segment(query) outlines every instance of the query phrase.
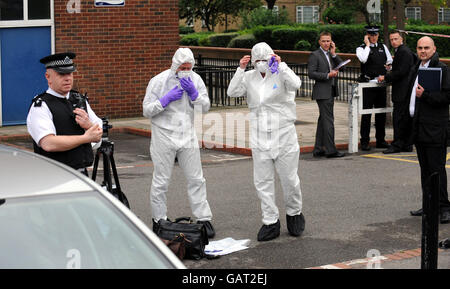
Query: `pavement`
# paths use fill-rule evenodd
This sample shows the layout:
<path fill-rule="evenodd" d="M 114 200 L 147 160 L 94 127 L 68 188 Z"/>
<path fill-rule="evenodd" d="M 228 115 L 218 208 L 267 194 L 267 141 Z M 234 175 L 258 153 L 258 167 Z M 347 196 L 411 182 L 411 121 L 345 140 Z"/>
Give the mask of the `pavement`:
<path fill-rule="evenodd" d="M 249 147 L 248 122 L 249 111 L 247 107 L 230 107 L 222 108 L 212 107 L 209 113 L 200 118 L 196 117 L 195 124 L 198 138 L 203 141 L 203 146 L 208 149 L 214 149 L 242 155 L 252 155 Z M 370 269 L 375 268 L 398 269 L 419 269 L 421 265 L 421 255 L 420 248 L 402 251 L 387 255 L 381 255 L 377 252 L 369 252 L 367 256 L 361 256 L 361 259 L 351 260 L 334 264 L 325 264 L 310 269 Z M 297 116 L 296 127 L 301 153 L 311 153 L 313 149 L 318 116 L 317 102 L 302 98 L 297 100 Z M 337 148 L 343 152 L 347 152 L 349 140 L 348 104 L 343 102 L 335 102 L 334 111 L 335 123 L 335 140 Z M 112 131 L 123 132 L 151 137 L 151 125 L 149 120 L 143 117 L 136 118 L 110 119 L 110 123 L 113 127 Z M 0 143 L 13 140 L 30 138 L 25 125 L 0 127 Z M 450 269 L 450 250 L 440 250 L 438 268 Z M 386 125 L 386 141 L 392 140 L 393 133 L 392 126 Z M 375 129 L 373 125 L 374 117 L 372 117 L 371 136 L 371 145 L 375 146 Z M 442 236 L 441 240 L 450 236 Z"/>

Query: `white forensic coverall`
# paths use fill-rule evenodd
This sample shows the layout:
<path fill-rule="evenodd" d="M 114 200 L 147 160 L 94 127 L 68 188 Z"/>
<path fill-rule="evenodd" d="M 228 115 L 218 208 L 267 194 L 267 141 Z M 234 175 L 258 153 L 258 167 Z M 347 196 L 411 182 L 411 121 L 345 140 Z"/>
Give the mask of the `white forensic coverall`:
<path fill-rule="evenodd" d="M 287 215 L 292 216 L 299 215 L 302 211 L 302 199 L 300 185 L 300 180 L 297 173 L 300 150 L 294 123 L 296 119 L 296 109 L 295 96 L 296 90 L 301 87 L 301 79 L 289 68 L 285 62 L 281 62 L 278 67 L 279 73 L 272 74 L 268 69 L 264 78 L 257 70 L 246 71 L 239 66 L 228 87 L 227 94 L 231 97 L 237 97 L 246 96 L 250 114 L 250 145 L 252 149 L 253 162 L 254 184 L 261 202 L 262 216 L 263 225 L 270 225 L 276 223 L 279 218 L 279 212 L 275 202 L 275 179 L 274 170 L 278 173 L 283 191 Z M 254 66 L 256 60 L 269 60 L 274 53 L 268 44 L 263 42 L 255 45 L 252 49 L 251 61 Z"/>
<path fill-rule="evenodd" d="M 181 88 L 176 72 L 179 66 L 184 63 L 191 63 L 194 67 L 195 61 L 192 51 L 187 48 L 179 48 L 173 57 L 171 69 L 162 72 L 151 79 L 148 85 L 143 103 L 143 115 L 151 119 L 152 129 L 150 152 L 154 167 L 150 196 L 153 219 L 157 222 L 161 219 L 167 219 L 166 194 L 168 188 L 175 160 L 177 156 L 179 165 L 187 179 L 187 188 L 189 201 L 193 215 L 199 221 L 210 221 L 213 217 L 207 200 L 206 183 L 203 175 L 197 136 L 194 127 L 194 106 L 197 113 L 205 113 L 211 108 L 205 84 L 199 75 L 192 71 L 190 78 L 198 91 L 198 97 L 192 102 L 185 91 L 181 99 L 173 101 L 163 108 L 159 100 L 177 85 Z"/>

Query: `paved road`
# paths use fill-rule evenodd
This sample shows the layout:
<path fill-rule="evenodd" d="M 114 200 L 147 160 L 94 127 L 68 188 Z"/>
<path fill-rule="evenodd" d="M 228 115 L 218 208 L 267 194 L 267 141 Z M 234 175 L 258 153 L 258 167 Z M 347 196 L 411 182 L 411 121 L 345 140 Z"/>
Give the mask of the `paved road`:
<path fill-rule="evenodd" d="M 414 153 L 404 153 L 386 156 L 379 150 L 373 150 L 369 155 L 359 154 L 331 160 L 326 158 L 316 159 L 309 154 L 301 155 L 299 162 L 299 172 L 303 197 L 304 212 L 306 219 L 306 230 L 301 238 L 290 237 L 287 233 L 281 188 L 277 180 L 277 200 L 280 210 L 282 231 L 280 238 L 269 242 L 256 242 L 256 236 L 261 224 L 261 214 L 259 202 L 253 185 L 252 168 L 252 160 L 248 157 L 213 151 L 202 150 L 202 157 L 204 174 L 207 181 L 208 199 L 214 215 L 214 224 L 217 234 L 214 240 L 230 237 L 237 239 L 251 239 L 250 248 L 215 260 L 183 261 L 188 268 L 251 268 L 307 268 L 350 260 L 365 258 L 369 250 L 376 249 L 383 255 L 399 251 L 420 248 L 421 232 L 421 218 L 409 216 L 409 210 L 419 208 L 421 204 L 420 181 L 417 159 Z M 151 227 L 151 213 L 149 203 L 149 191 L 153 168 L 149 154 L 149 139 L 133 135 L 117 134 L 110 137 L 115 143 L 115 158 L 122 187 L 130 202 L 132 211 Z M 175 166 L 168 194 L 168 214 L 169 218 L 191 215 L 186 194 L 186 181 L 179 167 Z M 441 225 L 439 239 L 450 237 L 450 225 Z M 450 264 L 444 264 L 442 268 L 450 268 Z M 16 144 L 28 146 L 28 144 L 16 142 Z"/>

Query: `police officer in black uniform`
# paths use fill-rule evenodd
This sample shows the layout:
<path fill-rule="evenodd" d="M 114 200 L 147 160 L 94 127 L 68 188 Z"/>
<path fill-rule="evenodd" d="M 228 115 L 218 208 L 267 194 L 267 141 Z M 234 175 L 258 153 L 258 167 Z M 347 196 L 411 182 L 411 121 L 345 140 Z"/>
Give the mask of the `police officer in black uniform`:
<path fill-rule="evenodd" d="M 360 81 L 366 81 L 375 80 L 380 76 L 386 74 L 386 65 L 392 63 L 392 57 L 387 47 L 383 44 L 378 43 L 379 30 L 379 26 L 366 26 L 365 28 L 367 33 L 364 39 L 364 44 L 357 48 L 356 51 L 357 56 L 361 63 L 361 72 Z M 363 89 L 363 109 L 382 108 L 386 107 L 386 87 L 377 87 L 375 88 L 367 88 Z M 385 131 L 386 113 L 377 113 L 375 116 L 376 138 L 376 148 L 388 148 L 388 144 L 385 140 Z M 361 127 L 360 131 L 361 135 L 361 149 L 365 151 L 370 150 L 369 142 L 370 140 L 370 134 L 371 114 L 366 114 L 361 116 Z"/>
<path fill-rule="evenodd" d="M 76 55 L 70 52 L 50 55 L 41 59 L 40 62 L 44 64 L 46 68 L 45 76 L 49 87 L 47 91 L 35 97 L 32 102 L 27 118 L 27 129 L 33 139 L 34 151 L 40 154 L 63 163 L 87 175 L 86 167 L 91 166 L 93 161 L 93 151 L 91 143 L 100 143 L 102 135 L 102 120 L 95 115 L 85 97 L 72 89 L 73 83 L 73 73 L 76 69 L 73 60 Z"/>

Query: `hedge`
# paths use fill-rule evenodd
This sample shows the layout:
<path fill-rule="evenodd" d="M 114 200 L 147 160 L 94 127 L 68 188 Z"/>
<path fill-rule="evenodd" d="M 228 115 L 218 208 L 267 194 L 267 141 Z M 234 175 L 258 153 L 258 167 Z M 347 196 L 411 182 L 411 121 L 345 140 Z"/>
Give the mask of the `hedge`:
<path fill-rule="evenodd" d="M 208 37 L 209 41 L 209 45 L 215 47 L 227 47 L 231 40 L 236 37 L 239 36 L 239 33 L 234 33 L 236 32 L 232 33 L 227 33 L 215 34 Z"/>
<path fill-rule="evenodd" d="M 272 34 L 273 30 L 278 29 L 285 28 L 289 28 L 292 26 L 284 25 L 277 25 L 273 26 L 259 26 L 253 29 L 253 33 L 258 44 L 260 42 L 265 42 L 273 48 L 276 49 L 276 39 L 273 38 Z"/>
<path fill-rule="evenodd" d="M 241 35 L 232 39 L 228 45 L 229 48 L 251 48 L 258 42 L 253 34 L 243 34 L 245 35 Z"/>
<path fill-rule="evenodd" d="M 201 40 L 207 38 L 213 33 L 211 32 L 201 32 L 199 33 L 194 33 L 185 35 L 181 37 L 180 38 L 180 45 L 189 46 L 203 46 L 199 44 Z"/>
<path fill-rule="evenodd" d="M 364 24 L 359 24 L 355 25 L 287 25 L 259 26 L 241 36 L 233 37 L 236 33 L 215 34 L 215 36 L 211 36 L 199 33 L 192 34 L 182 37 L 181 42 L 182 45 L 198 45 L 200 39 L 207 37 L 209 41 L 202 40 L 206 45 L 226 47 L 226 46 L 238 48 L 250 48 L 251 43 L 266 42 L 274 49 L 286 50 L 305 49 L 305 45 L 297 44 L 302 40 L 306 41 L 311 45 L 310 50 L 314 50 L 318 48 L 318 40 L 319 34 L 323 31 L 327 31 L 331 32 L 339 52 L 346 53 L 355 53 L 357 47 L 363 43 L 365 33 Z M 450 35 L 450 26 L 444 25 L 408 25 L 405 30 L 439 34 Z M 450 42 L 448 38 L 438 37 L 433 37 L 440 57 L 450 57 Z M 414 51 L 416 46 L 417 40 L 423 35 L 409 34 L 406 38 L 407 45 Z M 379 40 L 383 42 L 383 31 L 380 32 Z M 389 26 L 390 30 L 395 29 L 395 26 Z M 243 35 L 253 34 L 255 40 L 250 36 Z"/>
<path fill-rule="evenodd" d="M 311 48 L 313 49 L 317 48 L 318 44 L 315 40 L 318 36 L 318 30 L 313 28 L 281 28 L 273 30 L 272 35 L 274 39 L 276 44 L 274 49 L 289 50 L 293 50 L 297 42 L 301 40 L 306 40 L 311 44 Z"/>

